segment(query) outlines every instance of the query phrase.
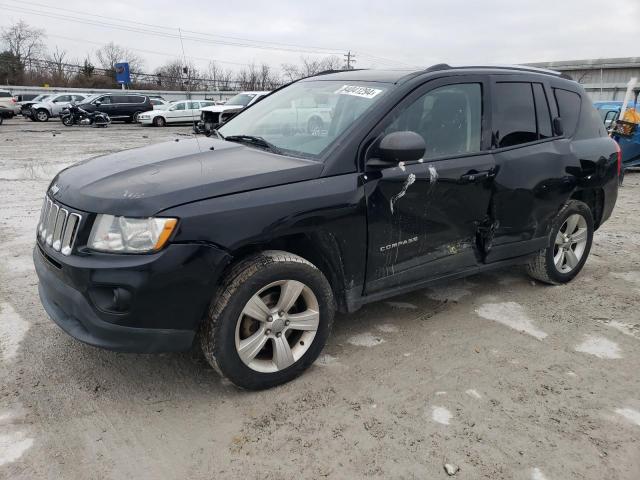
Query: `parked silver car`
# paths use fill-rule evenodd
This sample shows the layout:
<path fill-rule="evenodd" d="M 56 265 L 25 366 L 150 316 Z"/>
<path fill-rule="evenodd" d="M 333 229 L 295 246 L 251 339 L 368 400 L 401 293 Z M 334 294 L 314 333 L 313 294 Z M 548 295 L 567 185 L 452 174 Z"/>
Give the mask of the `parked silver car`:
<path fill-rule="evenodd" d="M 68 107 L 71 102 L 80 102 L 87 98 L 88 94 L 70 93 L 61 93 L 52 95 L 42 102 L 32 105 L 30 109 L 31 113 L 30 118 L 34 121 L 46 122 L 51 117 L 55 117 L 59 116 L 64 108 Z"/>

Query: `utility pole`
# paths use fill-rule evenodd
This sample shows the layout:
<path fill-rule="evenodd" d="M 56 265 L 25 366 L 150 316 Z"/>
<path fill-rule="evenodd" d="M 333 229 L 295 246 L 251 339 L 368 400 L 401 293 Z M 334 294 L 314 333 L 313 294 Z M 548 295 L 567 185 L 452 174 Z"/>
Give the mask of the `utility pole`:
<path fill-rule="evenodd" d="M 349 53 L 345 54 L 344 53 L 345 61 L 345 69 L 348 70 L 354 69 L 353 68 L 352 64 L 356 63 L 355 56 L 355 54 L 350 51 L 347 52 Z"/>

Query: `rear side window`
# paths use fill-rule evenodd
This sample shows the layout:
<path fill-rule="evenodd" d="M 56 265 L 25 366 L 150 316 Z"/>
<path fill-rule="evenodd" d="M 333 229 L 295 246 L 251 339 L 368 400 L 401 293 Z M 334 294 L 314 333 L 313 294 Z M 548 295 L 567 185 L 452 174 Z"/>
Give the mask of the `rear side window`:
<path fill-rule="evenodd" d="M 533 87 L 535 103 L 539 139 L 545 139 L 553 136 L 550 110 L 545 91 L 541 83 L 533 83 Z"/>
<path fill-rule="evenodd" d="M 493 115 L 493 143 L 495 147 L 500 148 L 513 146 L 538 140 L 536 120 L 536 113 L 532 85 L 528 83 L 503 82 L 495 84 L 495 89 Z"/>
<path fill-rule="evenodd" d="M 580 116 L 581 102 L 580 96 L 576 93 L 563 89 L 555 88 L 554 93 L 560 117 L 561 118 L 565 137 L 573 137 L 576 132 Z"/>

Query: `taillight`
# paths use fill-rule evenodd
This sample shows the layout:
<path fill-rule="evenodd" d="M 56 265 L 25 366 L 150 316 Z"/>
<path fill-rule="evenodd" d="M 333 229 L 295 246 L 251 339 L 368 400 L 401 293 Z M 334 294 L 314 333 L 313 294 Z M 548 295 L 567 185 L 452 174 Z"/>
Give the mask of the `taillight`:
<path fill-rule="evenodd" d="M 13 103 L 17 103 L 16 102 L 15 98 L 11 98 L 11 102 Z"/>
<path fill-rule="evenodd" d="M 622 152 L 620 147 L 618 143 L 616 141 L 617 159 L 617 172 L 618 176 L 620 176 L 622 172 Z"/>

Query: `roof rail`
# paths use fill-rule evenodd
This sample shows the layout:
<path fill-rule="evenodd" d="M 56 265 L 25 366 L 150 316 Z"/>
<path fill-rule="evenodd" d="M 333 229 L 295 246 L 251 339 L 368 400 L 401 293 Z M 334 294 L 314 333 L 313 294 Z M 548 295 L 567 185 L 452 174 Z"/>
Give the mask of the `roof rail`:
<path fill-rule="evenodd" d="M 498 65 L 500 64 L 492 65 L 460 65 L 452 66 L 445 63 L 441 63 L 429 67 L 423 71 L 424 73 L 451 69 L 467 69 L 484 68 L 499 69 L 523 71 L 551 75 L 571 80 L 573 80 L 570 76 L 561 72 L 553 70 L 534 67 L 523 65 Z"/>

